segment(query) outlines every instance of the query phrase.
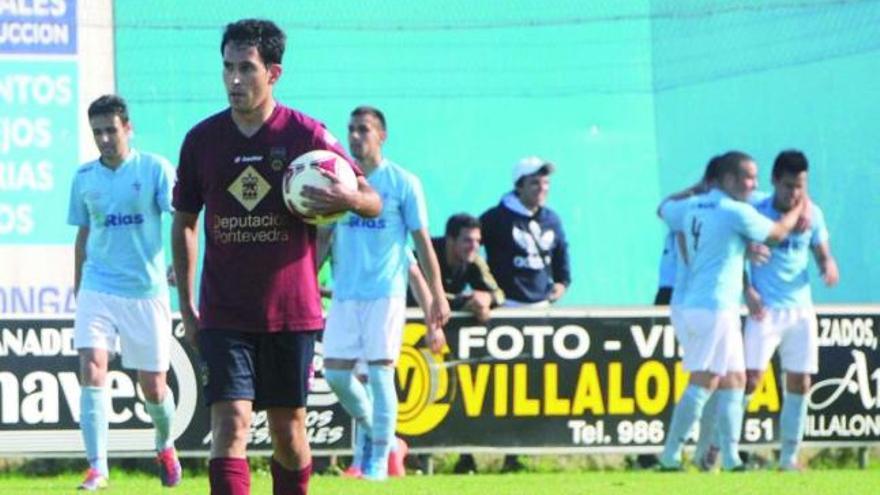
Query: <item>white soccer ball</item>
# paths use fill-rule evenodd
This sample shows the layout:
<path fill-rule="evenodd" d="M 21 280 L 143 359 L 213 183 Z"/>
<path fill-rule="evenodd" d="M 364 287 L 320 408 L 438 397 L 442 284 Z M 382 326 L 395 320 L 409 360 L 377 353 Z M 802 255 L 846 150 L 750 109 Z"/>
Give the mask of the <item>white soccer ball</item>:
<path fill-rule="evenodd" d="M 318 170 L 322 169 L 334 173 L 343 187 L 353 190 L 357 189 L 357 178 L 350 164 L 341 156 L 331 151 L 325 150 L 313 150 L 297 157 L 290 164 L 285 172 L 282 191 L 284 202 L 288 209 L 308 223 L 316 225 L 328 224 L 336 221 L 344 215 L 345 211 L 322 215 L 318 215 L 311 211 L 303 205 L 305 200 L 302 194 L 303 186 L 309 186 L 319 188 L 329 187 L 333 182 Z"/>

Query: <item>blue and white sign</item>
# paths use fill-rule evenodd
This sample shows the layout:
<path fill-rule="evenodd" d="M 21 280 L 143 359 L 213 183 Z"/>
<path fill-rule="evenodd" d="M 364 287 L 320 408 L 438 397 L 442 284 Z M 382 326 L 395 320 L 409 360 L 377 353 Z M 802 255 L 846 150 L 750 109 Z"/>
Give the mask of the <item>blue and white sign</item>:
<path fill-rule="evenodd" d="M 77 17 L 75 0 L 0 0 L 0 54 L 25 54 L 74 55 L 77 49 Z"/>

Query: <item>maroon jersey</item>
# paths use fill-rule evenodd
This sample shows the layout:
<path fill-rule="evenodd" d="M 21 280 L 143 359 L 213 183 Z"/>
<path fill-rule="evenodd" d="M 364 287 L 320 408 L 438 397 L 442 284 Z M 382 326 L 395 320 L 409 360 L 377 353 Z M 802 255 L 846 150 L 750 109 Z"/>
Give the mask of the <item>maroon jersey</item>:
<path fill-rule="evenodd" d="M 282 178 L 289 161 L 302 154 L 317 149 L 330 150 L 347 158 L 358 175 L 362 173 L 323 124 L 301 113 L 278 104 L 260 130 L 251 137 L 243 136 L 233 121 L 229 109 L 208 118 L 197 125 L 188 133 L 182 146 L 173 199 L 175 210 L 198 214 L 204 206 L 205 251 L 199 300 L 200 326 L 206 329 L 230 329 L 255 332 L 304 331 L 322 329 L 323 323 L 315 266 L 316 246 L 316 229 L 291 214 L 284 205 L 282 195 Z"/>

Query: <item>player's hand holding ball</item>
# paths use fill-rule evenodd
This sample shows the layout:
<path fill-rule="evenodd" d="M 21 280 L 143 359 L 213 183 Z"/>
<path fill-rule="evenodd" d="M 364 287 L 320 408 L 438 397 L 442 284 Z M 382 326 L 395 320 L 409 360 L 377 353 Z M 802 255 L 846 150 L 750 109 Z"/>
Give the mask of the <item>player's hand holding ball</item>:
<path fill-rule="evenodd" d="M 323 225 L 335 222 L 354 206 L 358 196 L 356 176 L 348 161 L 334 152 L 327 150 L 314 150 L 298 157 L 288 166 L 283 182 L 283 194 L 285 204 L 291 212 L 302 218 L 305 222 L 317 225 Z"/>

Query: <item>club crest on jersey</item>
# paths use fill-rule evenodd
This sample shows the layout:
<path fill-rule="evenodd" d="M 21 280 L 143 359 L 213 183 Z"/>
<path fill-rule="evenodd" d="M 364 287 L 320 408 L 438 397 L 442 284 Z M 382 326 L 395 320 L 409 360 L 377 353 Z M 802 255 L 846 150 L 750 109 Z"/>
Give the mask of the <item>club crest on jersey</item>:
<path fill-rule="evenodd" d="M 283 147 L 273 147 L 270 149 L 269 160 L 271 168 L 275 171 L 281 171 L 284 167 L 287 161 L 287 148 Z"/>
<path fill-rule="evenodd" d="M 227 190 L 232 194 L 247 211 L 252 211 L 263 198 L 268 194 L 271 189 L 270 185 L 252 166 L 248 166 L 230 185 Z"/>

